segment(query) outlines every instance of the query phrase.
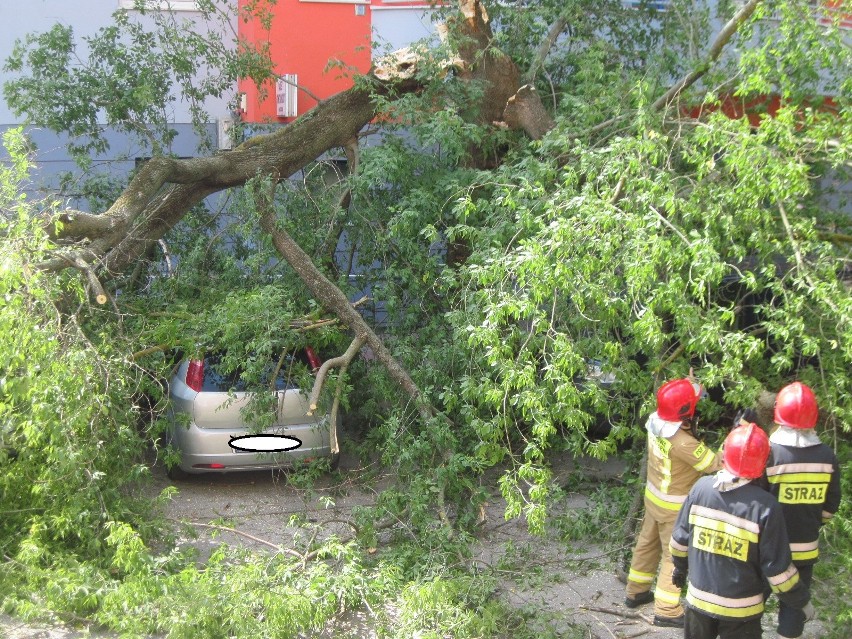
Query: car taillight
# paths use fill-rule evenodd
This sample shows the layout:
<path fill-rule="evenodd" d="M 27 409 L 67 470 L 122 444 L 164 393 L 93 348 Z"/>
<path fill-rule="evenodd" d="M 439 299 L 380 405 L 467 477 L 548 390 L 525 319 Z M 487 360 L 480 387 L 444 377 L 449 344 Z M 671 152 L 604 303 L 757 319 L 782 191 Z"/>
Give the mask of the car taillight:
<path fill-rule="evenodd" d="M 185 381 L 188 387 L 198 392 L 202 390 L 204 374 L 204 360 L 190 360 L 188 364 Z"/>
<path fill-rule="evenodd" d="M 309 347 L 305 347 L 305 352 L 309 362 L 312 372 L 316 372 L 322 365 L 322 361 L 312 348 L 308 346 Z"/>

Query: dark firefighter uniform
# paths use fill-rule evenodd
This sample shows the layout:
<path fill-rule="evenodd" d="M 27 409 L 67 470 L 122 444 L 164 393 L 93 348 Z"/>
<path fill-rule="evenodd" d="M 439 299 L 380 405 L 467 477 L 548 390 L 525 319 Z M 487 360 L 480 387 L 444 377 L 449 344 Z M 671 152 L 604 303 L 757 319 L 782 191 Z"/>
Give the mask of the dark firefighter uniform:
<path fill-rule="evenodd" d="M 818 440 L 814 431 L 797 431 L 781 426 L 770 437 L 771 446 L 766 471 L 766 480 L 769 490 L 780 502 L 784 517 L 793 562 L 799 571 L 804 586 L 809 589 L 814 565 L 819 558 L 819 533 L 821 526 L 829 521 L 838 510 L 841 498 L 840 477 L 838 461 L 832 449 Z M 800 609 L 788 606 L 782 599 L 779 609 L 778 632 L 781 637 L 799 637 L 802 633 L 805 621 Z"/>
<path fill-rule="evenodd" d="M 781 510 L 775 498 L 756 484 L 740 479 L 721 481 L 724 470 L 718 476 L 701 478 L 695 485 L 684 503 L 673 528 L 670 549 L 676 570 L 688 576 L 686 602 L 690 610 L 687 616 L 686 636 L 696 639 L 715 638 L 748 639 L 762 636 L 760 621 L 764 610 L 764 590 L 767 582 L 780 599 L 790 606 L 800 610 L 808 603 L 809 593 L 800 582 L 798 571 L 792 562 L 788 540 Z"/>
<path fill-rule="evenodd" d="M 807 447 L 797 448 L 776 443 L 770 438 L 771 447 L 766 472 L 770 492 L 778 499 L 784 513 L 793 561 L 797 565 L 812 565 L 818 561 L 819 551 L 819 528 L 829 521 L 838 510 L 841 498 L 840 479 L 838 460 L 830 447 L 821 443 Z"/>

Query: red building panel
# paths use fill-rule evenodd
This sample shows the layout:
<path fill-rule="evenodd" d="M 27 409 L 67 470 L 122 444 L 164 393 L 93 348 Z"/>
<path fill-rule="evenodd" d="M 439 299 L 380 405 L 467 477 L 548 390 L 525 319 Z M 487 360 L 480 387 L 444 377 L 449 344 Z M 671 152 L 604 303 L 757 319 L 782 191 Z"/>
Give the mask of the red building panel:
<path fill-rule="evenodd" d="M 428 8 L 430 3 L 423 0 L 279 0 L 270 7 L 273 15 L 270 29 L 266 30 L 257 21 L 239 22 L 239 35 L 244 41 L 256 43 L 268 41 L 276 73 L 296 76 L 296 83 L 305 90 L 297 90 L 296 114 L 301 115 L 315 106 L 318 99 L 324 99 L 351 87 L 353 74 L 368 72 L 371 65 L 372 8 Z M 266 94 L 252 82 L 244 80 L 239 83 L 239 89 L 245 96 L 242 117 L 246 122 L 289 122 L 294 116 L 278 117 L 276 87 L 271 83 L 263 88 Z M 239 0 L 240 10 L 257 0 Z"/>
<path fill-rule="evenodd" d="M 850 8 L 849 0 L 824 0 L 822 3 L 825 8 L 823 16 L 821 20 L 824 24 L 829 24 L 834 23 L 835 19 L 839 21 L 840 28 L 852 28 L 852 12 L 841 10 Z"/>
<path fill-rule="evenodd" d="M 719 105 L 713 104 L 704 104 L 684 109 L 684 113 L 690 117 L 699 118 L 704 114 L 720 110 L 731 119 L 740 119 L 746 116 L 752 126 L 759 126 L 762 118 L 767 116 L 774 117 L 781 106 L 780 96 L 774 95 L 767 95 L 745 100 L 732 96 L 725 97 Z M 831 97 L 825 97 L 814 101 L 813 108 L 823 112 L 836 113 L 837 109 L 835 102 Z"/>
<path fill-rule="evenodd" d="M 370 50 L 370 6 L 365 4 L 321 2 L 300 0 L 279 0 L 272 9 L 274 14 L 269 31 L 256 22 L 240 23 L 240 36 L 250 42 L 269 41 L 271 57 L 275 62 L 275 71 L 280 74 L 295 74 L 299 86 L 307 90 L 299 90 L 297 97 L 297 113 L 302 114 L 315 106 L 318 99 L 324 99 L 352 86 L 351 74 L 369 71 L 371 59 Z M 262 96 L 261 90 L 250 81 L 241 81 L 238 89 L 245 94 L 244 120 L 250 122 L 287 122 L 293 117 L 277 117 L 276 88 L 272 83 L 265 87 L 266 97 Z M 241 8 L 247 0 L 240 0 Z"/>

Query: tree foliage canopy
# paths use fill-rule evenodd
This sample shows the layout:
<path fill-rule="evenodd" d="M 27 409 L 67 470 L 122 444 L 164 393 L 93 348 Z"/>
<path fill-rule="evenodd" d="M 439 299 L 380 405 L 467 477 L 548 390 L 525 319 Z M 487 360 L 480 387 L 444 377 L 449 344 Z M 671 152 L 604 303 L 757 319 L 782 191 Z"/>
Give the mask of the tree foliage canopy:
<path fill-rule="evenodd" d="M 639 433 L 657 385 L 692 369 L 712 394 L 699 412 L 716 423 L 795 378 L 812 385 L 820 401 L 821 429 L 843 443 L 852 423 L 852 330 L 849 271 L 852 61 L 847 34 L 803 0 L 702 3 L 674 1 L 664 14 L 614 1 L 495 2 L 486 24 L 480 3 L 467 0 L 445 11 L 448 36 L 439 50 L 418 50 L 418 66 L 407 75 L 371 73 L 287 127 L 250 139 L 229 153 L 192 160 L 169 159 L 167 106 L 176 81 L 190 87 L 189 62 L 199 56 L 223 75 L 196 89 L 193 100 L 221 94 L 235 77 L 267 78 L 271 68 L 260 49 L 224 48 L 198 35 L 162 59 L 155 52 L 174 27 L 163 17 L 149 33 L 120 12 L 115 26 L 90 39 L 86 66 L 71 64 L 72 34 L 64 27 L 22 40 L 8 67 L 23 74 L 5 85 L 5 96 L 35 123 L 89 139 L 77 151 L 98 151 L 97 121 L 149 134 L 155 159 L 92 213 L 57 211 L 53 203 L 23 203 L 15 194 L 20 175 L 4 175 L 3 322 L 0 475 L 3 486 L 3 552 L 30 566 L 88 521 L 85 542 L 101 553 L 107 529 L 140 522 L 118 489 L 129 477 L 116 473 L 128 455 L 138 462 L 143 442 L 126 408 L 143 396 L 159 401 L 158 383 L 170 365 L 166 349 L 223 347 L 236 353 L 297 347 L 306 335 L 283 330 L 297 319 L 337 316 L 335 328 L 312 332 L 314 342 L 341 353 L 351 333 L 365 338 L 384 366 L 361 360 L 335 382 L 346 387 L 351 420 L 383 462 L 398 469 L 400 482 L 378 498 L 377 517 L 389 512 L 446 542 L 476 520 L 482 472 L 499 464 L 509 517 L 523 515 L 535 530 L 543 528 L 551 483 L 547 454 L 554 449 L 605 457 Z M 384 323 L 370 326 L 344 301 L 364 289 L 381 303 Z M 121 87 L 101 83 L 94 103 L 80 99 L 105 70 Z M 112 301 L 102 308 L 88 303 L 86 287 L 102 286 Z M 451 531 L 433 532 L 435 510 L 454 521 Z M 348 153 L 349 174 L 334 176 L 331 161 Z M 162 245 L 179 266 L 164 278 Z M 363 143 L 369 122 L 383 134 L 379 143 Z M 73 494 L 58 511 L 47 503 L 63 493 Z M 204 197 L 230 188 L 213 210 Z"/>

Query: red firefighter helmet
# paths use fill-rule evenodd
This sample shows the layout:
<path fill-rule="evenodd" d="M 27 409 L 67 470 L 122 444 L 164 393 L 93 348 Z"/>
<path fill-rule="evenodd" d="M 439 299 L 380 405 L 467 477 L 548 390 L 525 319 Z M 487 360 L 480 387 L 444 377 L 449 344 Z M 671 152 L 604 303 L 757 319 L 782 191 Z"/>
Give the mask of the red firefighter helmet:
<path fill-rule="evenodd" d="M 818 415 L 818 408 L 814 393 L 808 386 L 799 382 L 793 382 L 780 390 L 776 397 L 774 416 L 774 421 L 779 424 L 793 428 L 806 429 L 814 428 Z"/>
<path fill-rule="evenodd" d="M 657 414 L 661 420 L 676 422 L 693 416 L 698 401 L 701 395 L 701 385 L 695 385 L 688 379 L 669 380 L 661 386 L 657 393 Z"/>
<path fill-rule="evenodd" d="M 737 477 L 752 479 L 758 478 L 763 474 L 770 450 L 769 440 L 766 434 L 760 427 L 753 423 L 735 427 L 727 436 L 724 444 L 723 455 L 723 467 Z"/>

